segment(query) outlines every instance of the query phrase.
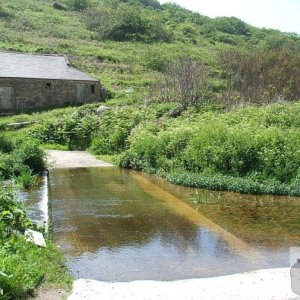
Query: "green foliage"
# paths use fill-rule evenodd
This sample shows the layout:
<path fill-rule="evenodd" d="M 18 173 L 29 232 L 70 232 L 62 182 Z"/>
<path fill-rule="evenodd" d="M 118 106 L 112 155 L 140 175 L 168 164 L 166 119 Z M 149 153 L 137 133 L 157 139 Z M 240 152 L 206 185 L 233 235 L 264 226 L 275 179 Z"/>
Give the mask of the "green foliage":
<path fill-rule="evenodd" d="M 30 139 L 25 137 L 21 135 L 15 135 L 11 133 L 9 134 L 4 134 L 0 135 L 0 177 L 9 178 L 13 176 L 17 177 L 23 173 L 24 175 L 30 171 L 36 173 L 42 170 L 44 166 L 44 152 L 39 148 L 38 144 Z"/>
<path fill-rule="evenodd" d="M 142 5 L 146 7 L 150 7 L 155 9 L 159 9 L 160 7 L 160 3 L 156 0 L 120 0 L 121 2 L 126 3 L 133 5 L 137 5 L 138 4 Z"/>
<path fill-rule="evenodd" d="M 299 129 L 282 130 L 274 127 L 265 128 L 258 126 L 239 124 L 236 126 L 228 126 L 224 121 L 220 122 L 214 120 L 213 124 L 209 122 L 204 126 L 201 126 L 197 131 L 186 149 L 184 163 L 187 170 L 196 171 L 201 171 L 209 169 L 222 174 L 227 174 L 238 177 L 247 176 L 252 176 L 256 178 L 266 180 L 271 178 L 283 183 L 290 183 L 292 179 L 296 177 L 299 171 L 298 167 L 300 162 L 299 153 L 300 139 L 296 136 L 299 135 Z"/>
<path fill-rule="evenodd" d="M 205 102 L 205 95 L 207 91 L 208 76 L 209 72 L 208 68 L 189 57 L 185 56 L 177 59 L 166 64 L 163 70 L 163 79 L 160 78 L 155 86 L 156 90 L 155 100 L 167 102 L 176 102 L 181 104 L 184 108 L 191 105 L 198 105 Z M 154 94 L 152 90 L 152 95 Z"/>
<path fill-rule="evenodd" d="M 96 115 L 90 115 L 88 110 L 80 109 L 71 116 L 63 115 L 58 118 L 57 117 L 48 119 L 43 123 L 37 126 L 32 130 L 31 135 L 36 139 L 43 143 L 52 144 L 59 144 L 65 146 L 70 150 L 81 150 L 85 149 L 89 147 L 91 143 L 93 133 L 98 129 L 100 120 Z"/>
<path fill-rule="evenodd" d="M 13 178 L 16 185 L 19 189 L 28 189 L 34 185 L 35 185 L 37 180 L 37 176 L 32 174 L 32 171 L 30 170 L 25 170 L 18 176 L 14 176 Z"/>
<path fill-rule="evenodd" d="M 16 231 L 22 231 L 26 228 L 34 227 L 33 225 L 28 217 L 21 204 L 15 201 L 13 193 L 10 189 L 4 188 L 0 186 L 0 241 L 4 241 L 8 238 L 12 236 Z"/>
<path fill-rule="evenodd" d="M 76 11 L 82 11 L 87 9 L 91 4 L 89 0 L 67 0 L 67 3 L 70 8 Z"/>
<path fill-rule="evenodd" d="M 0 4 L 0 18 L 6 18 L 10 16 L 10 14 L 6 7 L 2 4 Z"/>
<path fill-rule="evenodd" d="M 251 35 L 251 33 L 250 26 L 245 23 L 237 18 L 233 17 L 219 17 L 215 19 L 215 26 L 218 31 L 234 35 L 243 35 L 247 36 Z"/>
<path fill-rule="evenodd" d="M 243 177 L 235 177 L 227 175 L 217 174 L 208 172 L 200 173 L 194 173 L 183 171 L 175 171 L 168 175 L 167 180 L 172 183 L 186 186 L 190 187 L 223 191 L 225 190 L 235 192 L 246 194 L 277 194 L 293 196 L 300 196 L 299 181 L 292 184 L 284 184 L 277 181 L 272 180 L 260 182 L 251 178 Z"/>
<path fill-rule="evenodd" d="M 255 49 L 255 51 L 241 51 L 233 48 L 223 51 L 220 55 L 221 66 L 224 71 L 224 76 L 227 82 L 227 88 L 224 97 L 232 101 L 237 95 L 244 103 L 266 103 L 275 102 L 279 100 L 285 100 L 292 101 L 300 97 L 300 75 L 299 71 L 300 67 L 300 54 L 291 50 L 286 48 L 278 50 L 267 50 Z"/>
<path fill-rule="evenodd" d="M 94 154 L 101 155 L 109 155 L 119 153 L 125 150 L 128 136 L 130 135 L 132 129 L 139 123 L 141 116 L 133 109 L 129 107 L 125 107 L 116 112 L 112 111 L 107 112 L 101 116 L 101 123 L 100 128 L 97 133 L 94 134 L 93 140 L 90 149 Z"/>
<path fill-rule="evenodd" d="M 28 166 L 33 172 L 37 172 L 41 171 L 44 166 L 44 152 L 39 148 L 37 143 L 29 141 L 28 142 L 24 142 L 21 146 L 14 150 L 13 154 L 13 158 L 26 166 Z"/>
<path fill-rule="evenodd" d="M 128 140 L 128 148 L 119 158 L 119 165 L 123 167 L 146 171 L 163 175 L 172 174 L 172 182 L 176 182 L 176 174 L 192 174 L 189 178 L 198 178 L 198 187 L 225 189 L 249 193 L 276 193 L 296 195 L 299 191 L 298 187 L 300 172 L 300 129 L 297 117 L 300 111 L 299 102 L 291 107 L 287 104 L 267 107 L 242 109 L 236 112 L 222 114 L 209 112 L 197 114 L 192 118 L 188 118 L 184 115 L 177 119 L 170 122 L 166 120 L 162 124 L 144 123 L 133 131 Z M 180 176 L 177 183 L 189 181 Z"/>
<path fill-rule="evenodd" d="M 88 28 L 97 32 L 101 39 L 108 39 L 118 41 L 144 41 L 148 42 L 157 41 L 165 41 L 167 42 L 171 40 L 171 31 L 170 33 L 158 14 L 153 16 L 151 12 L 144 10 L 137 6 L 133 6 L 125 4 L 120 4 L 115 7 L 111 7 L 107 5 L 102 5 L 95 9 L 96 8 L 91 9 L 86 12 L 86 20 Z"/>
<path fill-rule="evenodd" d="M 71 279 L 66 270 L 63 257 L 51 243 L 47 242 L 47 248 L 41 248 L 31 243 L 26 242 L 22 234 L 27 227 L 36 230 L 43 230 L 32 223 L 22 205 L 15 198 L 11 189 L 0 187 L 0 283 L 0 298 L 6 300 L 23 298 L 28 295 L 33 293 L 33 291 L 45 278 L 49 284 L 55 284 L 59 287 L 70 287 Z"/>
<path fill-rule="evenodd" d="M 57 282 L 58 286 L 68 286 L 71 280 L 67 274 L 66 276 L 66 269 L 64 266 L 64 261 L 61 255 L 57 251 L 53 245 L 48 244 L 47 248 L 43 249 L 26 242 L 23 237 L 13 237 L 8 242 L 1 244 L 0 253 L 1 266 L 0 269 L 0 287 L 1 299 L 9 300 L 12 299 L 22 299 L 29 295 L 33 295 L 34 290 L 42 281 L 46 279 L 51 282 Z M 59 284 L 58 280 L 62 280 Z"/>

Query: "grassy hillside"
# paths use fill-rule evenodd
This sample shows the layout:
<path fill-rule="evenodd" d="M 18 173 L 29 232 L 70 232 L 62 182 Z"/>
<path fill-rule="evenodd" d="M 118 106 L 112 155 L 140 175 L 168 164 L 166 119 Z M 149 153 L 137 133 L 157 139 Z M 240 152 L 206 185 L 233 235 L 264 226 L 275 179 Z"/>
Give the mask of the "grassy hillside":
<path fill-rule="evenodd" d="M 65 0 L 56 1 L 46 0 L 37 1 L 33 0 L 0 0 L 0 50 L 40 53 L 50 53 L 67 55 L 73 65 L 100 79 L 111 97 L 120 98 L 140 99 L 141 95 L 146 91 L 145 87 L 155 82 L 166 63 L 182 56 L 188 56 L 199 63 L 211 67 L 211 75 L 213 82 L 211 90 L 213 94 L 225 88 L 219 81 L 225 80 L 222 72 L 224 65 L 220 62 L 219 53 L 225 49 L 232 48 L 244 51 L 255 49 L 255 51 L 280 51 L 284 49 L 299 53 L 300 45 L 300 38 L 295 34 L 287 34 L 272 30 L 254 28 L 235 18 L 219 18 L 213 19 L 194 13 L 172 4 L 159 5 L 157 1 L 121 1 L 116 0 L 106 1 L 97 0 L 91 1 Z M 59 3 L 66 10 L 60 10 L 52 8 L 55 3 Z"/>

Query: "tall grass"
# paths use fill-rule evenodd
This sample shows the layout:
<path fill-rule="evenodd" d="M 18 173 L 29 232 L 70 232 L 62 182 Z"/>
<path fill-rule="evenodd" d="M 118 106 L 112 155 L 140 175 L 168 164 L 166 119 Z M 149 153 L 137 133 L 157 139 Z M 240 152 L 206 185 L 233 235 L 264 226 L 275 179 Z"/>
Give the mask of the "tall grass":
<path fill-rule="evenodd" d="M 70 287 L 71 279 L 66 270 L 63 257 L 52 244 L 47 240 L 47 248 L 40 248 L 34 244 L 28 243 L 22 235 L 25 229 L 29 228 L 37 230 L 43 230 L 32 223 L 22 205 L 15 199 L 12 191 L 6 188 L 0 187 L 0 280 L 0 298 L 5 300 L 16 299 L 20 299 L 33 294 L 34 289 L 42 282 L 46 279 L 49 285 L 54 284 L 57 286 L 66 288 Z"/>
<path fill-rule="evenodd" d="M 31 170 L 26 170 L 23 172 L 18 176 L 13 176 L 13 180 L 17 188 L 18 187 L 20 189 L 28 189 L 36 184 L 37 180 L 37 175 L 33 175 Z"/>

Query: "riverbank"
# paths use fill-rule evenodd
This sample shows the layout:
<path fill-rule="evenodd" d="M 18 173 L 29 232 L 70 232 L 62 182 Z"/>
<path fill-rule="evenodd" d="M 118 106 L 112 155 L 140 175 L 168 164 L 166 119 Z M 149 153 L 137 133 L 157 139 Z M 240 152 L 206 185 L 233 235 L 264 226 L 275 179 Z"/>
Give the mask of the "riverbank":
<path fill-rule="evenodd" d="M 6 177 L 21 171 L 17 162 L 21 159 L 30 160 L 20 154 L 21 150 L 16 148 L 10 161 L 6 157 L 7 143 L 17 145 L 14 140 L 23 140 L 30 144 L 36 144 L 44 149 L 67 150 L 85 150 L 97 156 L 107 156 L 113 159 L 114 164 L 128 169 L 141 170 L 164 178 L 174 184 L 206 189 L 238 192 L 248 194 L 269 194 L 295 196 L 300 195 L 299 184 L 299 150 L 300 140 L 298 116 L 300 111 L 299 101 L 292 103 L 276 103 L 271 105 L 242 107 L 231 111 L 206 105 L 199 107 L 190 107 L 175 118 L 169 115 L 175 105 L 171 103 L 149 103 L 141 109 L 140 104 L 122 105 L 111 104 L 110 109 L 98 115 L 99 104 L 90 104 L 80 107 L 65 108 L 29 115 L 16 116 L 1 119 L 0 126 L 7 129 L 3 136 L 3 144 L 1 156 L 4 162 L 0 172 Z M 12 130 L 8 125 L 21 120 L 33 122 L 27 128 Z M 61 167 L 73 166 L 75 161 L 71 159 L 70 163 Z M 96 166 L 99 162 L 92 162 L 87 166 Z M 25 149 L 27 154 L 33 154 L 33 151 Z M 78 161 L 78 167 L 84 166 Z M 30 155 L 33 160 L 35 155 Z"/>
<path fill-rule="evenodd" d="M 184 280 L 168 282 L 154 281 L 144 281 L 120 282 L 112 283 L 81 279 L 75 281 L 73 285 L 73 293 L 67 300 L 83 300 L 81 299 L 95 300 L 99 299 L 106 300 L 118 300 L 120 299 L 127 300 L 189 300 L 203 299 L 207 300 L 211 299 L 228 300 L 238 299 L 251 300 L 259 299 L 268 300 L 293 300 L 300 299 L 300 297 L 293 293 L 290 286 L 290 276 L 288 267 L 281 269 L 260 270 L 252 272 L 231 275 L 219 277 Z"/>
<path fill-rule="evenodd" d="M 45 233 L 45 229 L 31 219 L 18 195 L 15 191 L 17 188 L 22 190 L 32 186 L 37 180 L 36 174 L 44 169 L 44 154 L 37 144 L 28 137 L 17 134 L 13 136 L 9 133 L 5 132 L 1 132 L 0 143 L 0 259 L 1 263 L 0 270 L 0 297 L 2 300 L 19 299 L 23 299 L 34 294 L 36 287 L 62 289 L 69 291 L 73 281 L 69 275 L 65 266 L 63 256 L 51 242 L 51 238 Z M 26 229 L 34 230 L 43 233 L 46 240 L 46 247 L 38 247 L 32 243 L 28 243 L 24 235 Z M 6 178 L 10 181 L 5 182 Z"/>

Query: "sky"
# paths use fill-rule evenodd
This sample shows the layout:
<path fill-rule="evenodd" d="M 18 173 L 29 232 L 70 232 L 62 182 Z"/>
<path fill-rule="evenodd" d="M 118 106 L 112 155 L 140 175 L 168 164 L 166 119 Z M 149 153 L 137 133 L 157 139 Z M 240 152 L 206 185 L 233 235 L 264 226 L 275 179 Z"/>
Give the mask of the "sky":
<path fill-rule="evenodd" d="M 188 9 L 210 17 L 225 16 L 234 16 L 253 26 L 277 29 L 286 32 L 292 32 L 300 34 L 300 0 L 160 0 L 161 3 L 173 2 L 183 7 Z"/>

